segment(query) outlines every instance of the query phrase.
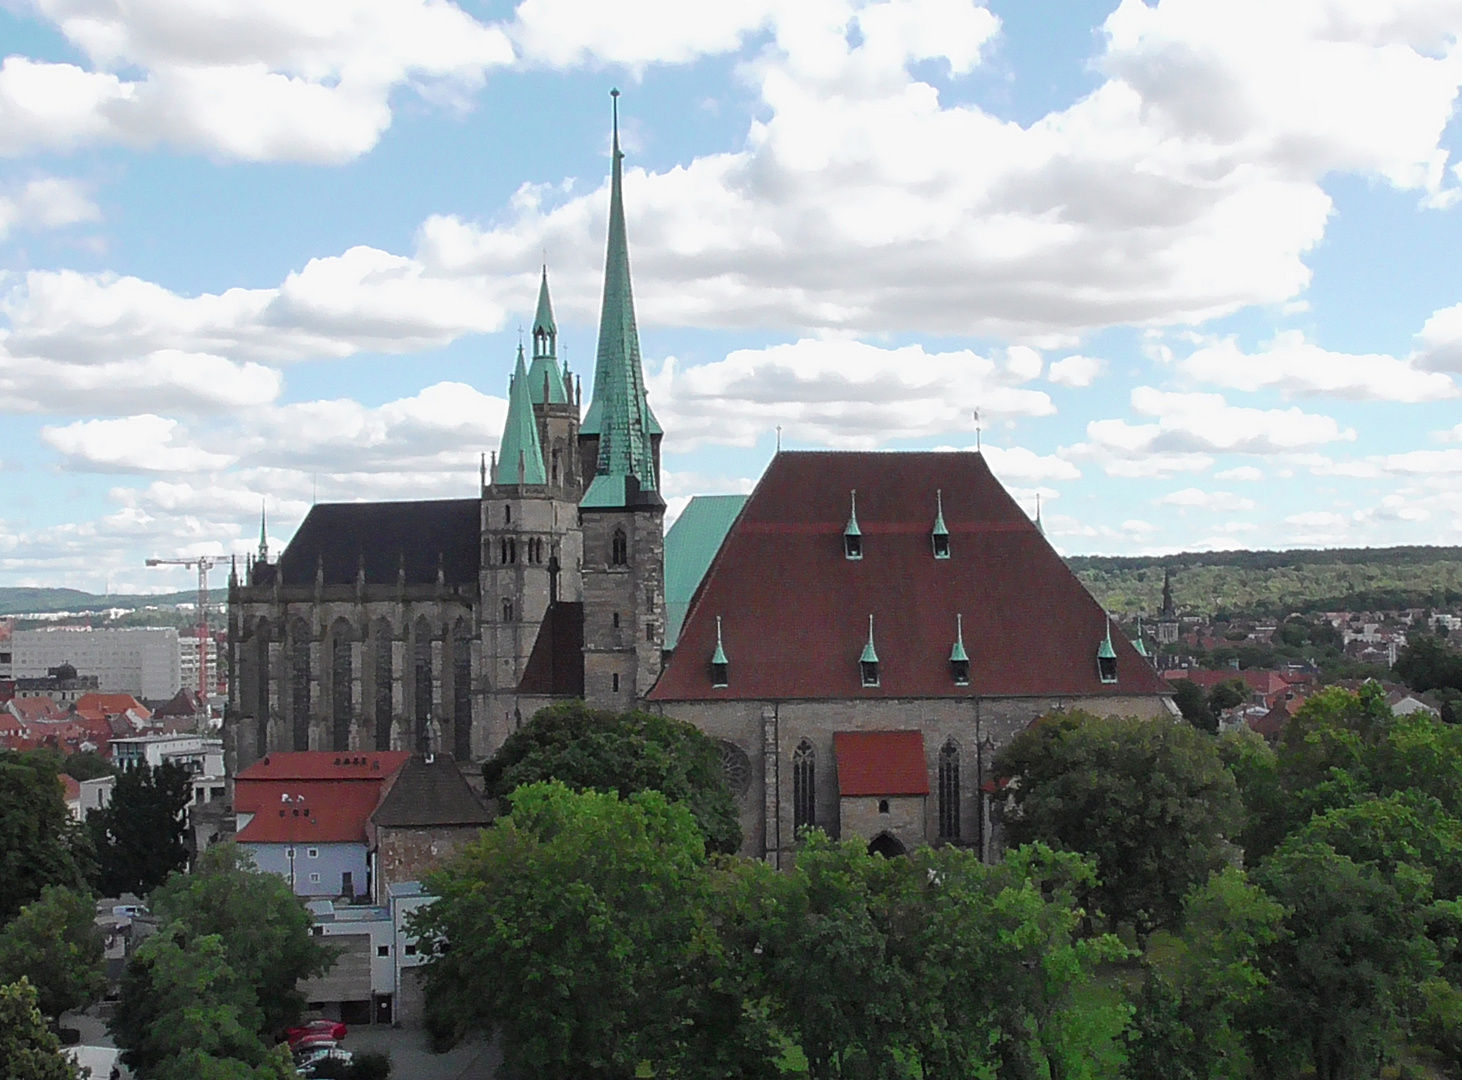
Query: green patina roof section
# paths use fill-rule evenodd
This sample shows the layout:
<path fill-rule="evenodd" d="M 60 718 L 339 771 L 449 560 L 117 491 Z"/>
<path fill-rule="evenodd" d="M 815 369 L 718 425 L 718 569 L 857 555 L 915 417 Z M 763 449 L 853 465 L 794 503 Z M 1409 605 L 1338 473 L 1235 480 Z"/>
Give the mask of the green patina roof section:
<path fill-rule="evenodd" d="M 936 519 L 932 532 L 933 535 L 938 536 L 942 535 L 947 537 L 949 534 L 942 513 L 942 490 L 938 490 L 936 495 L 937 501 L 937 508 Z"/>
<path fill-rule="evenodd" d="M 569 399 L 563 375 L 556 360 L 556 329 L 549 292 L 545 265 L 541 281 L 536 314 L 532 330 L 533 356 L 528 373 L 528 392 L 532 404 L 566 404 Z"/>
<path fill-rule="evenodd" d="M 598 478 L 636 476 L 641 490 L 653 490 L 658 486 L 654 472 L 651 436 L 663 433 L 647 401 L 635 318 L 622 196 L 622 160 L 617 131 L 617 94 L 616 90 L 609 222 L 604 284 L 592 401 L 580 428 L 582 434 L 599 436 L 599 455 L 595 479 L 589 489 L 600 488 L 593 506 L 610 506 L 614 491 L 623 489 L 623 484 L 599 485 Z"/>
<path fill-rule="evenodd" d="M 851 507 L 849 520 L 844 531 L 844 536 L 861 536 L 861 534 L 856 517 L 856 488 L 851 492 L 850 499 L 850 503 Z"/>
<path fill-rule="evenodd" d="M 860 658 L 860 663 L 878 663 L 878 658 L 874 646 L 873 617 L 870 613 L 869 620 L 869 637 Z"/>
<path fill-rule="evenodd" d="M 1108 621 L 1106 636 L 1099 647 L 1097 654 L 1099 659 L 1115 659 L 1116 655 L 1111 638 L 1110 621 Z"/>
<path fill-rule="evenodd" d="M 1132 644 L 1137 652 L 1144 657 L 1149 657 L 1150 655 L 1142 638 L 1140 636 L 1132 640 Z"/>
<path fill-rule="evenodd" d="M 711 661 L 712 664 L 729 666 L 729 661 L 724 650 L 722 641 L 721 618 L 718 614 L 717 619 L 717 643 Z"/>
<path fill-rule="evenodd" d="M 968 662 L 969 658 L 965 649 L 962 636 L 962 614 L 957 614 L 957 636 L 949 658 L 951 662 Z"/>
<path fill-rule="evenodd" d="M 520 343 L 513 377 L 509 388 L 507 417 L 493 479 L 495 484 L 516 485 L 519 480 L 519 461 L 523 463 L 523 482 L 528 485 L 545 485 L 547 478 L 539 436 L 530 398 L 523 349 Z"/>
<path fill-rule="evenodd" d="M 667 613 L 666 648 L 674 647 L 694 596 L 725 538 L 748 499 L 746 495 L 693 496 L 667 533 L 664 551 L 665 589 Z"/>

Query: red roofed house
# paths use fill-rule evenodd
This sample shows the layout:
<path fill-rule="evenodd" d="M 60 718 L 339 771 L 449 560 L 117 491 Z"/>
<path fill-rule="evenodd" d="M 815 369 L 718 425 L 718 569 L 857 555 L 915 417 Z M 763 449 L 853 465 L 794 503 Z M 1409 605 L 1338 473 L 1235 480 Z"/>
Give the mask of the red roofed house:
<path fill-rule="evenodd" d="M 25 724 L 60 721 L 65 719 L 67 714 L 57 706 L 49 696 L 37 696 L 33 697 L 14 697 L 4 706 L 13 717 Z"/>
<path fill-rule="evenodd" d="M 238 774 L 235 780 L 236 843 L 252 855 L 259 869 L 284 875 L 298 896 L 362 898 L 371 892 L 368 831 L 371 816 L 393 777 L 411 756 L 404 751 L 354 752 L 309 751 L 269 754 Z"/>
<path fill-rule="evenodd" d="M 777 861 L 802 825 L 819 825 L 836 835 L 891 839 L 904 848 L 924 842 L 990 843 L 981 796 L 991 756 L 1034 718 L 1058 707 L 1157 717 L 1170 716 L 1170 687 L 1120 632 L 976 453 L 782 453 L 776 456 L 731 528 L 694 595 L 673 653 L 648 698 L 650 706 L 700 727 L 718 740 L 738 787 L 747 850 Z"/>

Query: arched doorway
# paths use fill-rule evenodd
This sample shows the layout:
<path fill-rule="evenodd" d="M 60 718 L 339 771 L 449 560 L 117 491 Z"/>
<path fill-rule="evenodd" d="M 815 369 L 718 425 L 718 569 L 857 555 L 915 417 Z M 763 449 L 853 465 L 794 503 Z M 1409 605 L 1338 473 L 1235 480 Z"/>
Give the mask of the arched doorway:
<path fill-rule="evenodd" d="M 906 850 L 903 844 L 887 832 L 882 832 L 868 844 L 868 853 L 890 858 L 906 855 Z"/>

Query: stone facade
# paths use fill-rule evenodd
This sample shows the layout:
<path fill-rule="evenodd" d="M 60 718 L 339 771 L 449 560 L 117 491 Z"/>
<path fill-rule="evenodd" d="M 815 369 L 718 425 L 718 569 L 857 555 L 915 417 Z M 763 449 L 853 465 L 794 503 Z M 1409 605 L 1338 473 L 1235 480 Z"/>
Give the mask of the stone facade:
<path fill-rule="evenodd" d="M 479 836 L 481 825 L 465 826 L 405 827 L 375 827 L 374 831 L 375 889 L 377 903 L 386 904 L 390 886 L 407 882 L 420 881 L 429 873 L 440 868 L 455 852 Z"/>

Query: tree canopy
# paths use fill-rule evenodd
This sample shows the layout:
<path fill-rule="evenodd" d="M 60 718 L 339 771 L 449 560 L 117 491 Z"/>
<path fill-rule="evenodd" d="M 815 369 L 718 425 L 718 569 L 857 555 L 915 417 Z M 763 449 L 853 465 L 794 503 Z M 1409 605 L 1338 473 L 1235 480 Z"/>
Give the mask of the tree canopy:
<path fill-rule="evenodd" d="M 1012 844 L 1040 841 L 1065 850 L 1085 853 L 1095 860 L 1098 880 L 1090 894 L 1102 913 L 1118 923 L 1130 921 L 1140 932 L 1177 924 L 1185 895 L 1231 858 L 1230 836 L 1242 821 L 1238 790 L 1210 738 L 1183 722 L 1097 716 L 1075 711 L 1051 713 L 1022 732 L 998 756 L 995 767 L 1000 775 L 1020 778 L 1012 788 L 1013 812 L 1007 814 L 1006 829 Z"/>
<path fill-rule="evenodd" d="M 54 760 L 47 756 L 0 751 L 0 922 L 11 920 L 23 905 L 37 899 L 47 885 L 62 885 L 82 891 L 91 867 L 91 847 L 83 831 L 77 825 L 65 805 L 61 783 Z"/>
<path fill-rule="evenodd" d="M 486 796 L 501 799 L 520 786 L 554 779 L 577 791 L 594 790 L 618 793 L 622 797 L 652 789 L 688 807 L 710 851 L 734 853 L 741 845 L 740 819 L 725 780 L 720 747 L 693 725 L 640 710 L 622 713 L 590 709 L 580 701 L 546 707 L 512 735 L 483 767 Z"/>
<path fill-rule="evenodd" d="M 23 977 L 36 989 L 39 1008 L 50 1021 L 55 1022 L 63 1012 L 82 1008 L 100 998 L 105 988 L 102 939 L 95 923 L 95 910 L 90 897 L 59 886 L 47 886 L 38 899 L 25 906 L 0 932 L 0 983 L 16 982 Z"/>
<path fill-rule="evenodd" d="M 155 770 L 144 763 L 123 771 L 114 784 L 109 805 L 88 815 L 88 825 L 97 851 L 97 887 L 106 896 L 119 896 L 126 891 L 143 897 L 164 882 L 169 874 L 187 865 L 186 809 L 192 798 L 191 781 L 183 767 L 167 761 Z"/>
<path fill-rule="evenodd" d="M 23 979 L 17 982 L 0 985 L 0 1075 L 9 1080 L 80 1080 L 80 1071 L 62 1051 L 58 1038 L 49 1028 L 37 1005 L 36 989 Z"/>

